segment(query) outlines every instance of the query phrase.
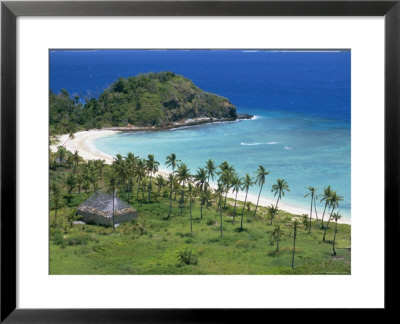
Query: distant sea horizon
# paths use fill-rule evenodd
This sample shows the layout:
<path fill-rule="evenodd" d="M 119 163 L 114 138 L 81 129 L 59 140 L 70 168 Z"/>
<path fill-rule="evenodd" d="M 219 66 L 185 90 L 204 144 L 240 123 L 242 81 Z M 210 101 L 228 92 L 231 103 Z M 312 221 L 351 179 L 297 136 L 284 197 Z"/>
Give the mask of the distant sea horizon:
<path fill-rule="evenodd" d="M 106 88 L 120 77 L 128 77 L 150 72 L 171 71 L 189 78 L 201 89 L 226 97 L 236 106 L 239 113 L 246 113 L 257 116 L 252 120 L 204 125 L 186 128 L 156 132 L 120 133 L 95 140 L 94 144 L 97 149 L 110 155 L 133 153 L 142 157 L 152 153 L 161 164 L 161 168 L 165 168 L 165 157 L 173 151 L 194 172 L 211 157 L 218 164 L 225 160 L 235 166 L 237 172 L 243 177 L 247 171 L 252 177 L 260 164 L 271 170 L 261 197 L 274 199 L 270 188 L 277 178 L 284 178 L 289 184 L 291 191 L 282 199 L 287 203 L 306 208 L 310 205 L 309 199 L 304 197 L 308 186 L 315 186 L 319 195 L 323 195 L 323 188 L 329 185 L 345 198 L 339 208 L 345 219 L 350 219 L 351 211 L 351 86 L 351 51 L 303 51 L 233 50 L 169 50 L 163 51 L 141 50 L 116 50 L 80 51 L 56 50 L 50 52 L 50 89 L 56 93 L 65 88 L 72 95 L 96 97 Z M 257 185 L 251 189 L 251 194 L 257 194 L 259 189 Z M 324 206 L 319 202 L 319 213 Z"/>

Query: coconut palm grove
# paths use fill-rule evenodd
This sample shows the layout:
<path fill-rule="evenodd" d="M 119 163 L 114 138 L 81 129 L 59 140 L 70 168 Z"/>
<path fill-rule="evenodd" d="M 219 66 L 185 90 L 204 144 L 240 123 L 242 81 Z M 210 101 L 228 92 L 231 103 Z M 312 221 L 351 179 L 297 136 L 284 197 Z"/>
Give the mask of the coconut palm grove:
<path fill-rule="evenodd" d="M 125 157 L 118 154 L 110 166 L 102 160 L 83 161 L 78 152 L 70 153 L 61 144 L 55 153 L 50 152 L 50 274 L 350 274 L 350 225 L 338 223 L 341 217 L 339 206 L 343 197 L 328 185 L 318 196 L 318 189 L 310 186 L 305 191 L 305 197 L 310 203 L 310 214 L 294 215 L 279 209 L 279 204 L 290 190 L 290 184 L 283 179 L 268 179 L 269 171 L 262 165 L 244 175 L 237 174 L 235 167 L 226 161 L 217 166 L 211 158 L 195 170 L 191 170 L 174 152 L 164 158 L 171 170 L 168 175 L 158 174 L 159 163 L 152 154 L 145 159 L 130 153 Z M 118 224 L 114 222 L 114 211 L 111 212 L 111 225 L 107 226 L 80 222 L 75 209 L 94 193 L 99 191 L 112 194 L 136 209 L 139 215 L 132 220 Z M 270 191 L 277 201 L 266 208 L 247 201 L 247 192 L 251 186 L 256 186 L 261 194 L 262 190 Z M 246 194 L 244 201 L 228 197 L 228 192 Z M 317 204 L 324 205 L 324 212 L 318 219 L 314 209 Z M 211 180 L 218 184 L 214 189 L 210 184 Z"/>

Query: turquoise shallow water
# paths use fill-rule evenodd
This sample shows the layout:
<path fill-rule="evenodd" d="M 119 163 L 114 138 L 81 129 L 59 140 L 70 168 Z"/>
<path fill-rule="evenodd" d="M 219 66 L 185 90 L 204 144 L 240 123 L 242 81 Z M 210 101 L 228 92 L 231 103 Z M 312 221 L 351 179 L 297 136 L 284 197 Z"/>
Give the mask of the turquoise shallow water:
<path fill-rule="evenodd" d="M 309 209 L 309 202 L 304 196 L 307 186 L 314 185 L 320 193 L 329 184 L 345 199 L 341 204 L 340 209 L 345 217 L 350 219 L 351 195 L 350 173 L 351 71 L 351 51 L 290 51 L 268 50 L 172 50 L 161 51 L 143 50 L 103 50 L 91 51 L 51 50 L 50 55 L 50 88 L 57 93 L 63 87 L 71 94 L 97 96 L 119 77 L 127 77 L 149 72 L 171 71 L 189 78 L 201 89 L 226 97 L 237 107 L 239 112 L 257 115 L 258 119 L 231 123 L 204 125 L 190 128 L 156 132 L 120 134 L 96 140 L 95 146 L 103 152 L 113 155 L 117 153 L 126 154 L 130 151 L 145 158 L 151 152 L 161 163 L 172 152 L 189 165 L 193 172 L 210 157 L 218 163 L 226 160 L 233 164 L 241 175 L 250 172 L 252 176 L 260 163 L 270 170 L 263 196 L 273 198 L 269 188 L 278 177 L 287 179 L 291 190 L 283 201 Z M 252 193 L 257 194 L 257 188 L 253 188 Z"/>
<path fill-rule="evenodd" d="M 154 154 L 156 159 L 161 163 L 161 169 L 166 169 L 165 158 L 172 152 L 176 153 L 178 158 L 187 164 L 193 173 L 210 158 L 218 164 L 226 160 L 235 167 L 236 171 L 243 177 L 247 171 L 253 176 L 259 165 L 263 165 L 270 171 L 262 197 L 273 198 L 270 188 L 277 178 L 284 178 L 289 184 L 291 191 L 284 198 L 284 202 L 309 209 L 309 200 L 303 196 L 307 193 L 306 187 L 311 185 L 317 188 L 319 193 L 323 193 L 323 188 L 329 185 L 345 198 L 339 208 L 345 218 L 350 220 L 351 210 L 350 122 L 318 118 L 303 114 L 275 111 L 268 111 L 264 109 L 240 109 L 239 112 L 253 114 L 257 118 L 250 120 L 209 124 L 163 131 L 150 132 L 121 133 L 97 139 L 93 143 L 96 148 L 110 155 L 120 154 L 125 155 L 130 152 L 145 158 L 149 154 Z M 250 192 L 254 194 L 258 194 L 258 187 L 253 187 Z M 324 207 L 320 203 L 320 210 Z"/>

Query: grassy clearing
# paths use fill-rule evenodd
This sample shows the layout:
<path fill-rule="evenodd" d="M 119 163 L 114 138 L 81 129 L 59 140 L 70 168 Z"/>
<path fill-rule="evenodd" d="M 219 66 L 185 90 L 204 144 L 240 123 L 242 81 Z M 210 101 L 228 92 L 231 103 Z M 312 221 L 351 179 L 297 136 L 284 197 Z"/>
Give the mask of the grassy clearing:
<path fill-rule="evenodd" d="M 293 237 L 291 219 L 293 215 L 279 210 L 272 226 L 266 217 L 267 209 L 262 207 L 258 209 L 257 216 L 253 217 L 255 205 L 251 205 L 250 212 L 246 210 L 244 218 L 244 231 L 240 231 L 240 216 L 232 223 L 233 208 L 229 203 L 223 217 L 223 237 L 220 237 L 220 215 L 215 206 L 203 209 L 203 220 L 200 219 L 200 206 L 198 200 L 193 206 L 193 238 L 190 234 L 189 204 L 186 200 L 182 218 L 177 201 L 173 201 L 173 216 L 167 221 L 169 199 L 158 197 L 156 202 L 145 204 L 135 203 L 131 206 L 137 209 L 139 215 L 137 220 L 119 225 L 114 232 L 109 228 L 93 225 L 69 225 L 67 217 L 72 208 L 77 206 L 91 194 L 74 193 L 69 204 L 58 211 L 57 226 L 54 226 L 54 210 L 50 211 L 50 274 L 351 274 L 351 253 L 350 248 L 351 226 L 346 224 L 339 224 L 336 239 L 337 256 L 332 257 L 333 223 L 327 233 L 327 242 L 322 242 L 323 232 L 313 220 L 311 233 L 302 225 L 298 227 L 296 243 L 295 270 L 291 268 Z M 276 243 L 271 241 L 274 225 L 280 225 L 284 234 L 276 253 Z M 185 262 L 188 258 L 180 257 L 186 250 L 196 262 Z"/>

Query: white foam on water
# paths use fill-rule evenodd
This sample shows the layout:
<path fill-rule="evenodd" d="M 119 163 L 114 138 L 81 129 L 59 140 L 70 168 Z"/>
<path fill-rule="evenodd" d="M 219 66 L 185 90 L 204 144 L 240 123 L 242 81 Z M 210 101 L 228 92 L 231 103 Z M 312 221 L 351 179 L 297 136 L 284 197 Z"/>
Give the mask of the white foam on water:
<path fill-rule="evenodd" d="M 281 142 L 276 142 L 273 141 L 265 143 L 260 142 L 250 143 L 241 142 L 241 145 L 248 146 L 266 145 L 273 145 L 278 144 Z M 290 147 L 286 147 L 285 145 L 285 149 L 293 149 Z"/>
<path fill-rule="evenodd" d="M 262 145 L 266 143 L 247 143 L 241 142 L 241 145 L 248 146 L 253 146 Z"/>

